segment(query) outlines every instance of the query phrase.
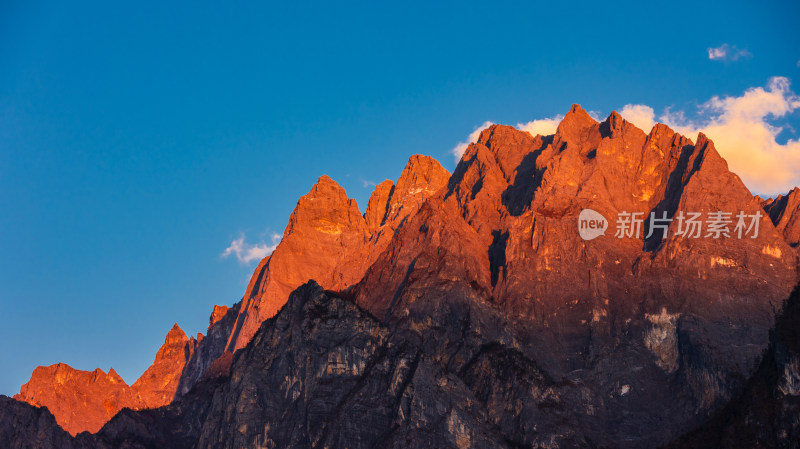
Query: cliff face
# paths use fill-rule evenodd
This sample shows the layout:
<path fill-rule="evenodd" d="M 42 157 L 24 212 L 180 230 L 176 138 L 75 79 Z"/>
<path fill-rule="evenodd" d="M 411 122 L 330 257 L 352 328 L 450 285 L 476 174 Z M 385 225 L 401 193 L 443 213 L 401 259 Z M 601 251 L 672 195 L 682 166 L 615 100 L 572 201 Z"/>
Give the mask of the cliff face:
<path fill-rule="evenodd" d="M 159 410 L 120 413 L 95 437 L 84 436 L 74 443 L 134 447 L 651 447 L 668 442 L 699 425 L 749 388 L 749 380 L 770 342 L 769 331 L 798 278 L 798 253 L 792 246 L 797 214 L 796 192 L 765 203 L 750 193 L 702 133 L 695 142 L 659 124 L 646 134 L 614 113 L 600 123 L 574 104 L 552 136 L 536 136 L 499 124 L 486 129 L 465 153 L 452 176 L 430 157 L 412 156 L 397 182 L 385 181 L 374 190 L 364 215 L 338 184 L 324 176 L 298 202 L 276 252 L 259 262 L 240 304 L 212 312 L 207 337 L 196 341 L 169 337 L 152 368 L 129 390 L 150 392 L 136 397 L 164 405 L 172 393 L 177 400 Z M 589 208 L 609 222 L 605 235 L 583 241 L 578 231 L 580 213 Z M 724 213 L 726 231 L 712 236 L 710 216 Z M 699 213 L 701 233 L 693 236 L 683 218 Z M 638 230 L 619 227 L 625 217 L 642 219 Z M 737 236 L 738 215 L 754 220 Z M 786 357 L 788 388 L 793 388 L 792 360 Z M 59 424 L 65 411 L 51 409 Z M 648 235 L 651 222 L 664 225 Z"/>

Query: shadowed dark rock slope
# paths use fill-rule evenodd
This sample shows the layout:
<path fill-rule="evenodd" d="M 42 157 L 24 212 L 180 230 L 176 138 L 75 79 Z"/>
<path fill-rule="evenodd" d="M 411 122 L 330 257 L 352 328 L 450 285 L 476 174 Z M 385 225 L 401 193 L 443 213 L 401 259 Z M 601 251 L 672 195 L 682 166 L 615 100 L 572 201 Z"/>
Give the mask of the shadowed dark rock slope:
<path fill-rule="evenodd" d="M 771 335 L 769 349 L 742 393 L 698 428 L 672 443 L 669 448 L 705 449 L 724 448 L 796 448 L 800 446 L 800 288 L 796 288 L 787 302 L 785 310 L 779 318 Z"/>
<path fill-rule="evenodd" d="M 769 331 L 798 277 L 798 256 L 792 238 L 798 202 L 777 200 L 764 204 L 747 190 L 703 134 L 694 142 L 659 124 L 646 134 L 614 113 L 600 123 L 575 104 L 552 136 L 534 136 L 507 126 L 491 126 L 468 148 L 452 177 L 430 158 L 413 156 L 397 183 L 386 181 L 375 189 L 364 216 L 336 183 L 325 176 L 299 201 L 277 250 L 258 265 L 242 302 L 218 315 L 185 364 L 173 404 L 150 412 L 124 411 L 103 428 L 95 442 L 108 442 L 112 435 L 161 447 L 173 436 L 178 447 L 397 447 L 401 439 L 412 447 L 649 447 L 668 443 L 698 425 L 742 393 L 769 342 Z M 757 238 L 676 238 L 677 222 L 671 224 L 665 237 L 616 239 L 613 230 L 591 242 L 579 239 L 576 217 L 588 207 L 613 220 L 619 212 L 662 213 L 727 211 L 763 214 Z M 283 310 L 288 293 L 311 278 L 344 299 L 305 286 Z M 231 377 L 204 375 L 223 372 L 232 358 Z M 175 424 L 173 434 L 159 422 Z"/>
<path fill-rule="evenodd" d="M 15 407 L 0 427 L 0 438 L 15 437 L 14 430 L 20 425 L 30 425 L 30 416 L 37 416 L 46 432 L 41 439 L 46 444 L 52 441 L 74 448 L 198 448 L 311 447 L 370 448 L 374 447 L 423 448 L 509 447 L 502 435 L 488 420 L 466 385 L 455 375 L 443 370 L 419 349 L 391 331 L 351 302 L 325 292 L 312 282 L 292 292 L 289 301 L 276 316 L 266 321 L 248 346 L 234 355 L 226 367 L 201 379 L 191 392 L 171 405 L 154 410 L 135 412 L 125 409 L 94 435 L 83 433 L 73 440 L 56 426 L 48 411 L 2 398 L 0 413 Z M 14 447 L 42 447 L 21 443 Z"/>

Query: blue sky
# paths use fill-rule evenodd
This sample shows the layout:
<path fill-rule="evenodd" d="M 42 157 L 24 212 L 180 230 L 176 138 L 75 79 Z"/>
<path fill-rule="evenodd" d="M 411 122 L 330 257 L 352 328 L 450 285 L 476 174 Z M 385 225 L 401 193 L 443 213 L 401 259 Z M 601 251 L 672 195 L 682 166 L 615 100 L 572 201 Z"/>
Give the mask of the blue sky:
<path fill-rule="evenodd" d="M 453 170 L 452 148 L 484 121 L 514 124 L 565 113 L 573 102 L 604 115 L 625 105 L 648 105 L 658 114 L 685 110 L 687 121 L 713 96 L 740 96 L 778 76 L 800 83 L 800 33 L 796 32 L 799 2 L 729 2 L 722 7 L 676 2 L 537 4 L 454 2 L 434 6 L 424 3 L 298 4 L 178 2 L 48 2 L 8 0 L 0 3 L 0 335 L 0 394 L 15 394 L 36 366 L 64 362 L 80 369 L 114 368 L 131 384 L 150 363 L 173 321 L 189 333 L 204 332 L 213 304 L 231 304 L 241 297 L 255 262 L 244 264 L 220 254 L 237 238 L 270 244 L 272 232 L 281 233 L 295 203 L 323 173 L 333 177 L 365 208 L 370 182 L 397 178 L 411 153 L 429 154 Z M 769 122 L 783 127 L 776 137 L 778 146 L 799 137 L 798 110 L 793 109 Z"/>

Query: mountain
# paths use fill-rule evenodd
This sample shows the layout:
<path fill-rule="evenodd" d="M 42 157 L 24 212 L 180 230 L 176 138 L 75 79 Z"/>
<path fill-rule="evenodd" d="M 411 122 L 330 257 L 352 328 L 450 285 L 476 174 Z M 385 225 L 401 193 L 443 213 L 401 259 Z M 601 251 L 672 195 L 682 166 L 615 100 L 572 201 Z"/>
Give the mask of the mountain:
<path fill-rule="evenodd" d="M 159 407 L 170 403 L 175 396 L 182 373 L 187 362 L 191 357 L 199 342 L 194 338 L 189 339 L 176 323 L 168 333 L 162 346 L 157 353 L 153 363 L 134 383 L 132 387 L 143 401 L 147 408 Z M 202 342 L 202 334 L 197 336 Z"/>
<path fill-rule="evenodd" d="M 354 289 L 357 303 L 392 326 L 414 329 L 429 353 L 452 372 L 463 372 L 489 340 L 514 348 L 553 378 L 586 387 L 584 398 L 573 406 L 577 427 L 586 430 L 595 443 L 618 447 L 665 443 L 678 432 L 696 424 L 739 391 L 768 343 L 768 332 L 783 301 L 797 281 L 797 255 L 764 215 L 759 202 L 728 167 L 704 134 L 695 143 L 660 124 L 646 134 L 614 113 L 603 123 L 596 122 L 577 106 L 573 106 L 552 137 L 533 137 L 510 127 L 494 126 L 484 131 L 476 143 L 469 146 L 446 189 L 430 199 L 396 236 Z M 676 236 L 677 221 L 669 225 L 666 238 L 616 239 L 611 232 L 592 241 L 582 241 L 576 232 L 579 212 L 587 207 L 612 218 L 621 212 L 660 213 L 728 211 L 762 215 L 758 238 L 689 239 Z M 509 411 L 504 397 L 488 397 L 492 420 L 515 431 L 526 409 Z M 492 393 L 523 380 L 502 378 L 487 386 Z M 525 432 L 520 432 L 521 444 L 534 444 Z"/>
<path fill-rule="evenodd" d="M 56 421 L 63 429 L 74 435 L 83 431 L 96 432 L 123 407 L 144 408 L 144 402 L 124 381 L 112 368 L 107 374 L 99 368 L 91 372 L 76 370 L 65 364 L 61 363 L 45 367 L 36 367 L 29 382 L 22 386 L 20 393 L 14 396 L 15 400 L 23 401 L 36 406 L 45 406 L 57 417 Z"/>
<path fill-rule="evenodd" d="M 98 368 L 91 372 L 74 369 L 63 363 L 35 369 L 29 381 L 14 398 L 36 406 L 44 406 L 54 415 L 57 423 L 72 435 L 85 431 L 95 433 L 112 417 L 123 408 L 137 409 L 154 408 L 169 404 L 174 398 L 183 368 L 198 343 L 194 338 L 189 339 L 176 323 L 169 332 L 153 363 L 133 385 L 129 386 L 112 368 L 106 373 Z"/>
<path fill-rule="evenodd" d="M 747 392 L 770 350 L 770 331 L 798 279 L 798 253 L 793 246 L 798 214 L 797 191 L 770 201 L 753 196 L 703 133 L 694 142 L 659 123 L 646 134 L 615 112 L 599 123 L 578 105 L 573 105 L 552 136 L 534 136 L 509 126 L 491 125 L 468 147 L 452 176 L 430 157 L 412 156 L 397 182 L 385 181 L 376 186 L 363 215 L 339 185 L 325 175 L 299 200 L 277 249 L 259 263 L 240 303 L 213 311 L 207 335 L 183 352 L 182 365 L 156 362 L 139 384 L 163 401 L 173 391 L 174 401 L 156 410 L 122 411 L 94 436 L 82 435 L 73 443 L 137 447 L 650 447 L 667 444 L 710 421 Z M 608 230 L 593 240 L 581 239 L 578 219 L 587 208 L 606 218 Z M 703 231 L 696 237 L 679 218 L 700 215 Z M 640 216 L 640 233 L 623 225 Z M 712 217 L 730 229 L 714 234 Z M 59 424 L 66 410 L 50 409 Z M 22 416 L 45 415 L 26 409 Z"/>
<path fill-rule="evenodd" d="M 321 176 L 309 193 L 301 198 L 291 216 L 281 243 L 274 253 L 261 261 L 252 278 L 242 301 L 231 308 L 216 305 L 210 318 L 207 336 L 189 340 L 175 324 L 151 366 L 130 388 L 119 378 L 120 392 L 83 380 L 63 386 L 51 372 L 38 369 L 30 381 L 15 398 L 39 406 L 47 406 L 56 417 L 57 422 L 73 434 L 86 430 L 94 433 L 117 412 L 124 407 L 139 409 L 160 407 L 187 393 L 207 368 L 227 351 L 231 352 L 246 345 L 260 324 L 280 309 L 291 291 L 310 279 L 314 279 L 331 289 L 343 289 L 359 280 L 367 266 L 388 243 L 399 224 L 417 209 L 424 200 L 446 184 L 450 174 L 437 162 L 428 156 L 412 156 L 396 184 L 388 180 L 381 183 L 370 198 L 366 214 L 362 216 L 355 201 L 348 198 L 344 190 L 327 176 Z M 88 402 L 62 404 L 61 393 L 43 394 L 62 390 L 66 393 L 88 398 Z M 121 394 L 121 399 L 107 399 Z M 38 394 L 28 393 L 37 389 Z"/>

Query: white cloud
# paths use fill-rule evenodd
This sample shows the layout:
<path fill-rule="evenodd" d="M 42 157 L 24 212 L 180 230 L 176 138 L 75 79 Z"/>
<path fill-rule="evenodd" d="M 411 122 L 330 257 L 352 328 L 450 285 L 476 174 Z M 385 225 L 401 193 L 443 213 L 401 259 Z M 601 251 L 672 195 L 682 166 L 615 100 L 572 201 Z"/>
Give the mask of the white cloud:
<path fill-rule="evenodd" d="M 454 147 L 449 152 L 454 155 L 454 157 L 457 164 L 469 145 L 470 144 L 476 142 L 479 137 L 481 132 L 485 129 L 494 124 L 493 122 L 489 121 L 485 121 L 483 124 L 473 130 L 474 131 L 468 135 L 467 141 L 460 142 Z"/>
<path fill-rule="evenodd" d="M 727 50 L 722 47 L 718 47 L 720 48 L 709 48 L 707 49 L 708 53 L 708 58 L 711 60 L 720 60 L 724 59 L 727 55 Z"/>
<path fill-rule="evenodd" d="M 544 136 L 554 134 L 559 124 L 563 118 L 563 115 L 558 115 L 551 118 L 538 119 L 525 123 L 519 123 L 516 125 L 517 129 L 529 132 L 532 136 L 540 135 Z"/>
<path fill-rule="evenodd" d="M 700 118 L 694 121 L 686 120 L 683 114 L 666 113 L 660 118 L 677 131 L 691 136 L 700 130 L 713 140 L 718 151 L 728 162 L 730 169 L 739 175 L 748 187 L 756 193 L 773 194 L 787 191 L 800 183 L 800 139 L 789 140 L 783 144 L 778 143 L 777 136 L 784 128 L 770 124 L 767 120 L 784 117 L 800 107 L 800 97 L 791 90 L 789 78 L 775 77 L 770 79 L 766 87 L 757 87 L 746 90 L 743 95 L 736 97 L 714 97 L 700 107 Z"/>
<path fill-rule="evenodd" d="M 689 120 L 683 111 L 672 111 L 667 108 L 658 119 L 680 133 L 693 138 L 700 132 L 705 133 L 715 144 L 716 149 L 727 161 L 730 169 L 741 177 L 745 184 L 755 193 L 770 195 L 785 192 L 800 184 L 800 139 L 790 139 L 782 144 L 777 141 L 777 136 L 784 128 L 773 125 L 768 121 L 786 116 L 800 108 L 800 97 L 791 90 L 789 79 L 781 77 L 770 78 L 766 87 L 756 87 L 748 89 L 740 96 L 714 97 L 701 105 L 697 119 Z M 646 121 L 651 108 L 644 105 L 626 105 L 622 111 L 640 111 L 639 120 Z M 625 118 L 639 126 L 637 121 Z"/>
<path fill-rule="evenodd" d="M 238 238 L 232 241 L 230 245 L 220 256 L 226 258 L 234 254 L 240 264 L 248 264 L 255 260 L 260 260 L 269 255 L 275 250 L 279 243 L 282 236 L 276 233 L 272 233 L 271 238 L 271 245 L 262 242 L 252 245 L 246 242 L 243 234 Z"/>
<path fill-rule="evenodd" d="M 651 130 L 655 123 L 655 113 L 652 107 L 640 104 L 626 104 L 619 113 L 622 117 L 647 133 Z"/>
<path fill-rule="evenodd" d="M 742 58 L 748 58 L 752 56 L 750 52 L 744 49 L 739 49 L 735 46 L 725 43 L 718 47 L 709 47 L 707 50 L 709 60 L 730 61 L 734 62 Z"/>

